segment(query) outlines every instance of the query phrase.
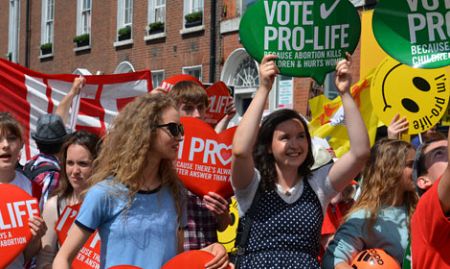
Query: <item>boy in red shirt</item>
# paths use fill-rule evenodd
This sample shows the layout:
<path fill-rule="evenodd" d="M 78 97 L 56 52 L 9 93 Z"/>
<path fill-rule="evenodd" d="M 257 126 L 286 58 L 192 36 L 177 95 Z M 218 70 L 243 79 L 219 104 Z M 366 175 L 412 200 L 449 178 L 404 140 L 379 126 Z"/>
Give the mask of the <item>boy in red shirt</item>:
<path fill-rule="evenodd" d="M 429 268 L 450 269 L 450 172 L 448 146 L 449 142 L 445 137 L 434 136 L 423 144 L 417 150 L 413 178 L 415 179 L 420 194 L 422 194 L 411 221 L 411 238 L 412 264 L 414 269 Z"/>

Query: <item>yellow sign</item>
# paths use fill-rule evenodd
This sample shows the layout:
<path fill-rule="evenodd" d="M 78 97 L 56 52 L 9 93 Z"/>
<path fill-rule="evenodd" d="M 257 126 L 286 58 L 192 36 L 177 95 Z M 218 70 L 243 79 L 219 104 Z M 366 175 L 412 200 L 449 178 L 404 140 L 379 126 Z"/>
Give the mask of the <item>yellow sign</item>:
<path fill-rule="evenodd" d="M 235 245 L 235 241 L 236 237 L 239 219 L 237 202 L 235 198 L 236 197 L 232 197 L 232 200 L 229 207 L 231 216 L 232 222 L 227 228 L 225 231 L 221 232 L 217 232 L 218 238 L 218 242 L 220 243 L 226 248 L 227 252 L 231 252 L 233 249 Z"/>
<path fill-rule="evenodd" d="M 417 134 L 425 131 L 436 125 L 447 110 L 449 95 L 449 80 L 448 73 L 446 68 L 432 69 L 423 69 L 413 68 L 398 62 L 389 57 L 379 64 L 372 81 L 371 90 L 371 97 L 373 109 L 381 121 L 388 125 L 396 114 L 407 118 L 409 125 L 409 134 Z"/>

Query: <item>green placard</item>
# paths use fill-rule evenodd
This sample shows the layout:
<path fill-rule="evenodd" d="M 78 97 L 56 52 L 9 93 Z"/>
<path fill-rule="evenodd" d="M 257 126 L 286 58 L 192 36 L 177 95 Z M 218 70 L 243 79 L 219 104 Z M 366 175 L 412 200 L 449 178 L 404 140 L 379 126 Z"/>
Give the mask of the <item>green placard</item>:
<path fill-rule="evenodd" d="M 413 67 L 428 68 L 437 68 L 446 66 L 450 64 L 450 1 L 446 0 L 380 0 L 374 11 L 373 18 L 373 31 L 376 39 L 380 46 L 392 57 L 400 62 Z"/>
<path fill-rule="evenodd" d="M 249 7 L 241 20 L 239 31 L 241 42 L 249 54 L 259 62 L 267 54 L 278 54 L 277 64 L 282 75 L 301 77 L 312 77 L 322 85 L 326 74 L 334 70 L 337 62 L 345 57 L 345 52 L 351 53 L 355 50 L 359 40 L 361 28 L 359 15 L 355 7 L 347 0 L 301 1 L 288 1 L 260 0 Z"/>

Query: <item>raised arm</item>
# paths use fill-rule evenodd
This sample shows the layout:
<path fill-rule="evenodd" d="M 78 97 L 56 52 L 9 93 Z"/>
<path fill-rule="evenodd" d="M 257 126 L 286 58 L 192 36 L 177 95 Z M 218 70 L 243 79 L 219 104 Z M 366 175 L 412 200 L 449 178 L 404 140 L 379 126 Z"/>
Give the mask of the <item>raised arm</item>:
<path fill-rule="evenodd" d="M 442 209 L 444 213 L 448 216 L 449 216 L 450 212 L 450 162 L 447 166 L 441 179 L 438 186 L 438 194 Z M 450 127 L 447 136 L 450 145 Z M 450 153 L 448 153 L 448 160 L 450 160 Z"/>
<path fill-rule="evenodd" d="M 259 68 L 260 85 L 250 105 L 244 115 L 234 135 L 232 150 L 232 174 L 231 178 L 234 187 L 238 189 L 244 189 L 249 185 L 253 177 L 254 170 L 254 166 L 252 154 L 258 131 L 261 119 L 269 93 L 272 87 L 275 77 L 279 72 L 274 60 L 276 59 L 276 55 L 268 55 L 263 58 Z"/>
<path fill-rule="evenodd" d="M 235 116 L 236 112 L 236 109 L 233 98 L 232 100 L 231 98 L 231 102 L 227 105 L 225 114 L 226 114 L 216 125 L 214 129 L 215 129 L 216 133 L 220 133 L 226 130 L 231 119 Z"/>
<path fill-rule="evenodd" d="M 69 92 L 63 99 L 58 106 L 55 112 L 55 114 L 59 115 L 62 118 L 64 123 L 67 124 L 68 117 L 69 115 L 69 111 L 72 104 L 74 98 L 79 94 L 81 89 L 84 85 L 86 80 L 84 77 L 81 76 L 76 78 L 75 79 Z"/>
<path fill-rule="evenodd" d="M 350 92 L 351 79 L 350 66 L 350 55 L 347 53 L 347 59 L 341 61 L 337 64 L 336 71 L 336 76 L 335 83 L 339 91 L 344 110 L 344 118 L 350 142 L 350 150 L 335 163 L 330 170 L 328 175 L 335 190 L 339 192 L 343 190 L 362 169 L 370 153 L 370 144 L 366 127 L 364 123 L 358 108 Z"/>

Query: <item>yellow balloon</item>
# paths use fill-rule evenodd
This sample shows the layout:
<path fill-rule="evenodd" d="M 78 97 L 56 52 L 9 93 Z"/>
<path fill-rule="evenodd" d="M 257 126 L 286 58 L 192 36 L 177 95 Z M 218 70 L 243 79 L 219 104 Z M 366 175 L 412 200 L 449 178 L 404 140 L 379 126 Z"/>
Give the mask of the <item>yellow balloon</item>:
<path fill-rule="evenodd" d="M 447 68 L 429 69 L 425 69 L 413 68 L 388 57 L 378 66 L 371 83 L 371 99 L 374 111 L 382 122 L 388 126 L 395 115 L 398 114 L 402 117 L 406 117 L 409 123 L 409 134 L 417 134 L 425 131 L 436 125 L 446 112 L 450 94 L 449 85 L 449 76 Z"/>
<path fill-rule="evenodd" d="M 226 248 L 227 252 L 231 252 L 235 245 L 235 241 L 236 237 L 239 218 L 236 198 L 234 197 L 233 196 L 230 205 L 230 212 L 232 220 L 232 222 L 227 228 L 227 229 L 222 232 L 217 231 L 218 237 L 218 242 L 222 244 Z"/>

